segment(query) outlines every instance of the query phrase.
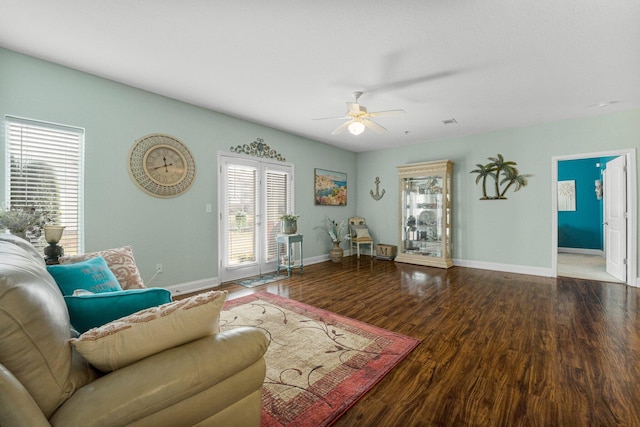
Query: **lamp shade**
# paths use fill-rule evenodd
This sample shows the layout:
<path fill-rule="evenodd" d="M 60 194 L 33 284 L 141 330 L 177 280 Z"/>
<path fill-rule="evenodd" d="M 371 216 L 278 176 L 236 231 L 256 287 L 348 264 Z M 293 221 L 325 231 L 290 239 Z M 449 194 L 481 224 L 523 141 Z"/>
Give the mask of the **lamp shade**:
<path fill-rule="evenodd" d="M 62 237 L 63 231 L 65 227 L 63 226 L 47 225 L 49 226 L 44 226 L 45 240 L 49 243 L 58 243 Z"/>
<path fill-rule="evenodd" d="M 358 135 L 362 133 L 365 129 L 365 128 L 364 124 L 360 121 L 355 121 L 348 125 L 348 129 L 350 133 L 354 135 Z"/>

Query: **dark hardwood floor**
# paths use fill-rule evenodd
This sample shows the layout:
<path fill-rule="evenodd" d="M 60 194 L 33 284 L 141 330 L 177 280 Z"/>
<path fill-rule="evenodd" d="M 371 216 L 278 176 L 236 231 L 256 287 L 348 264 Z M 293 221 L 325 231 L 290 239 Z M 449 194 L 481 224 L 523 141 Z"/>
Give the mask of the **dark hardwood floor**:
<path fill-rule="evenodd" d="M 304 267 L 303 275 L 297 270 L 290 278 L 251 290 L 234 284 L 223 284 L 215 289 L 228 289 L 230 299 L 264 290 L 423 340 L 414 351 L 336 422 L 338 426 L 640 426 L 640 290 L 620 284 L 565 278 L 554 279 L 458 267 L 445 270 L 349 256 L 340 263 L 327 262 Z"/>

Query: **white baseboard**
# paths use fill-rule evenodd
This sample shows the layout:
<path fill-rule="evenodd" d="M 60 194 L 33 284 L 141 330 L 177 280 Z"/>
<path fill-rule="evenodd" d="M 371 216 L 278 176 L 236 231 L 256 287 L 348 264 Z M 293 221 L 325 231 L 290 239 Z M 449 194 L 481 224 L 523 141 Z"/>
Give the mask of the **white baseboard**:
<path fill-rule="evenodd" d="M 561 253 L 568 253 L 588 255 L 596 255 L 604 257 L 605 255 L 603 250 L 595 249 L 572 248 L 562 247 L 558 247 L 558 252 Z"/>
<path fill-rule="evenodd" d="M 457 266 L 505 272 L 531 275 L 547 277 L 553 277 L 551 268 L 533 267 L 508 264 L 500 264 L 487 262 L 463 260 L 459 259 L 453 259 L 454 266 Z"/>
<path fill-rule="evenodd" d="M 310 258 L 305 258 L 304 261 L 304 265 L 311 265 L 323 262 L 329 260 L 329 254 L 325 254 L 323 255 Z"/>
<path fill-rule="evenodd" d="M 192 293 L 205 290 L 216 287 L 220 285 L 219 279 L 215 277 L 211 278 L 203 279 L 191 282 L 187 282 L 173 285 L 165 286 L 165 288 L 171 291 L 172 295 L 179 295 Z M 329 260 L 329 255 L 325 253 L 325 255 L 314 257 L 304 259 L 304 265 L 311 265 Z"/>
<path fill-rule="evenodd" d="M 553 277 L 551 268 L 544 268 L 527 266 L 523 266 L 507 264 L 499 264 L 486 262 L 455 259 L 453 260 L 454 266 L 457 266 L 497 271 L 521 274 L 525 274 L 546 277 Z M 640 287 L 640 277 L 636 277 L 635 282 L 632 279 L 629 283 L 631 286 Z"/>
<path fill-rule="evenodd" d="M 166 286 L 166 289 L 170 290 L 173 295 L 179 295 L 192 293 L 208 289 L 219 286 L 219 282 L 217 277 L 215 278 L 203 279 L 195 281 L 172 285 Z"/>

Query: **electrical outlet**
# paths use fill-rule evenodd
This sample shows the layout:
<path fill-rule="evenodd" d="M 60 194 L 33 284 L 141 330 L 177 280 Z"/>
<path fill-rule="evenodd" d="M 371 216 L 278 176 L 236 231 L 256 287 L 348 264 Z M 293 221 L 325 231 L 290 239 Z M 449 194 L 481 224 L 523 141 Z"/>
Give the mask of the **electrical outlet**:
<path fill-rule="evenodd" d="M 156 266 L 156 273 L 158 274 L 163 272 L 163 264 L 161 263 L 157 263 Z"/>

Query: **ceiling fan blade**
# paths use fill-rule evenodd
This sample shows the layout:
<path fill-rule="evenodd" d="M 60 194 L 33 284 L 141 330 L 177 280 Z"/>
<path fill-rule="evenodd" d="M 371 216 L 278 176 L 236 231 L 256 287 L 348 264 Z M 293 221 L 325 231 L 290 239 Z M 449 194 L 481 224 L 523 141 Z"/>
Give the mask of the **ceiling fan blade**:
<path fill-rule="evenodd" d="M 347 120 L 352 119 L 351 117 L 344 115 L 340 116 L 326 117 L 318 118 L 314 118 L 311 120 L 321 120 L 338 119 L 342 119 Z"/>
<path fill-rule="evenodd" d="M 405 110 L 399 109 L 397 110 L 394 110 L 380 111 L 368 113 L 369 118 L 370 117 L 374 117 L 393 116 L 406 114 Z"/>
<path fill-rule="evenodd" d="M 368 119 L 363 119 L 362 121 L 365 126 L 371 129 L 378 134 L 382 134 L 382 133 L 386 132 L 387 129 L 380 125 Z"/>
<path fill-rule="evenodd" d="M 352 120 L 351 120 L 342 124 L 331 133 L 331 135 L 335 135 L 340 133 L 348 127 L 351 122 L 352 124 Z"/>
<path fill-rule="evenodd" d="M 391 70 L 387 70 L 385 73 L 386 77 L 382 79 L 388 83 L 381 84 L 368 88 L 368 92 L 386 92 L 403 89 L 415 85 L 435 80 L 451 77 L 466 71 L 462 69 L 454 69 L 450 70 L 447 70 L 426 75 L 412 77 L 394 81 L 389 81 L 392 75 L 388 75 Z M 388 58 L 398 64 L 398 58 Z"/>

